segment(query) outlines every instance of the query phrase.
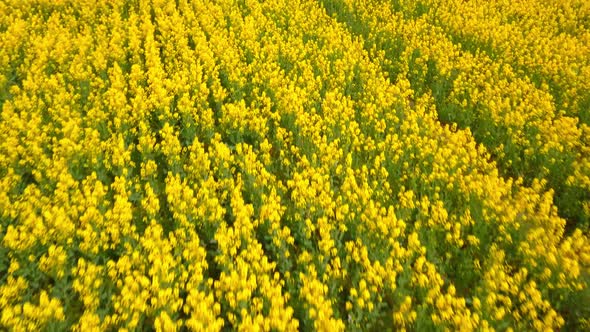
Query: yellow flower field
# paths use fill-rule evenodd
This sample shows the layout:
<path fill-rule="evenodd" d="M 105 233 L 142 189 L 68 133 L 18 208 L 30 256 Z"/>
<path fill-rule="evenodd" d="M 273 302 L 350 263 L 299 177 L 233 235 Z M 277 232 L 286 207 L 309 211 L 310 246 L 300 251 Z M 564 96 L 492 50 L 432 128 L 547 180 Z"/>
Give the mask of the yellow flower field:
<path fill-rule="evenodd" d="M 473 0 L 0 0 L 0 330 L 27 331 L 154 331 L 342 331 L 543 331 L 590 330 L 590 2 L 583 0 Z"/>

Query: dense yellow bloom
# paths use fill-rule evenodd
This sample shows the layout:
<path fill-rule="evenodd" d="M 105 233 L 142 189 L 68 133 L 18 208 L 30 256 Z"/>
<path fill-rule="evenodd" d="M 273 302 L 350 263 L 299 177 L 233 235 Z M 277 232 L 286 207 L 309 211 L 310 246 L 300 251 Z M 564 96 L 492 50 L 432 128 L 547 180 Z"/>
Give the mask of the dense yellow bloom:
<path fill-rule="evenodd" d="M 193 331 L 398 330 L 539 330 L 584 329 L 589 312 L 578 304 L 590 287 L 590 240 L 587 228 L 590 212 L 589 39 L 586 17 L 590 10 L 585 1 L 449 1 L 323 0 L 33 1 L 4 0 L 0 2 L 0 218 L 0 330 L 124 330 Z"/>

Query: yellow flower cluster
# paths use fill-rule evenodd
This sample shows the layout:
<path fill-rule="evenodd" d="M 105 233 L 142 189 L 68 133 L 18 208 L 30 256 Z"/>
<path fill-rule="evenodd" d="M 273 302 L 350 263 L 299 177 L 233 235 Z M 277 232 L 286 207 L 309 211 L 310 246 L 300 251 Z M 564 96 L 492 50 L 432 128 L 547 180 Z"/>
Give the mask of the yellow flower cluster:
<path fill-rule="evenodd" d="M 588 113 L 588 7 L 583 1 L 547 2 L 474 1 L 286 0 L 154 0 L 64 1 L 0 0 L 0 231 L 0 330 L 147 330 L 167 331 L 424 330 L 553 330 L 586 328 L 590 311 L 579 303 L 590 301 L 590 150 Z"/>
<path fill-rule="evenodd" d="M 423 1 L 424 5 L 437 9 L 438 24 L 451 34 L 459 36 L 467 42 L 488 44 L 495 61 L 512 67 L 535 80 L 541 78 L 537 83 L 546 83 L 544 90 L 555 94 L 556 102 L 568 114 L 581 116 L 583 122 L 588 125 L 590 120 L 587 109 L 590 85 L 590 64 L 588 60 L 590 53 L 588 27 L 584 20 L 590 13 L 590 6 L 586 1 L 571 0 L 553 4 L 540 1 L 522 1 L 515 3 L 508 1 L 472 1 L 467 4 L 459 1 Z"/>
<path fill-rule="evenodd" d="M 516 6 L 504 1 L 481 2 L 475 1 L 466 6 L 460 1 L 402 1 L 397 8 L 388 1 L 368 1 L 366 6 L 357 6 L 351 1 L 343 1 L 340 17 L 353 15 L 366 22 L 366 27 L 375 33 L 368 38 L 376 43 L 373 51 L 385 70 L 402 67 L 409 71 L 409 78 L 417 94 L 432 93 L 437 107 L 437 118 L 444 123 L 454 123 L 464 128 L 470 128 L 475 138 L 488 149 L 497 161 L 504 176 L 522 177 L 529 186 L 534 178 L 545 178 L 556 192 L 556 204 L 571 224 L 581 223 L 588 227 L 590 217 L 585 211 L 590 191 L 587 183 L 589 154 L 585 134 L 590 124 L 590 115 L 587 111 L 590 101 L 588 80 L 582 73 L 589 64 L 584 29 L 577 35 L 570 36 L 562 31 L 549 33 L 526 24 L 526 19 L 519 20 L 523 8 L 534 13 L 535 26 L 546 26 L 539 18 L 551 20 L 563 9 L 556 6 L 549 10 L 537 0 L 534 7 L 523 4 Z M 523 25 L 516 32 L 511 28 L 503 32 L 506 21 L 515 21 Z M 492 12 L 510 16 L 511 10 L 515 17 L 493 20 Z M 521 63 L 511 57 L 521 53 L 528 58 Z M 394 65 L 388 57 L 401 56 L 401 61 Z M 566 68 L 550 70 L 552 65 Z M 571 7 L 578 7 L 571 1 L 566 1 Z M 481 24 L 475 31 L 470 29 L 475 25 Z M 389 38 L 387 42 L 380 41 L 383 36 Z M 547 9 L 534 11 L 536 6 Z M 524 64 L 532 61 L 536 66 Z M 563 42 L 565 37 L 572 42 Z M 557 49 L 565 54 L 558 55 Z"/>

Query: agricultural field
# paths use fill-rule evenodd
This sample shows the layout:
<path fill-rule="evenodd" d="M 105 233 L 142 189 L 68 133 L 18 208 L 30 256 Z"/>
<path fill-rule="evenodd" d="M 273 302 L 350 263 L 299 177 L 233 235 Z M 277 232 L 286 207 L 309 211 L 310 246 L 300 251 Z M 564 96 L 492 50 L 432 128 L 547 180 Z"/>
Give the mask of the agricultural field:
<path fill-rule="evenodd" d="M 0 330 L 19 331 L 299 331 L 590 331 L 590 0 L 0 0 Z"/>

